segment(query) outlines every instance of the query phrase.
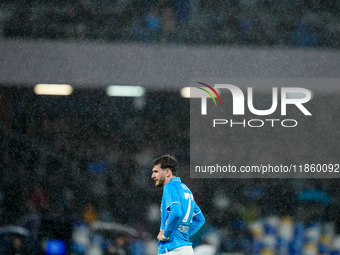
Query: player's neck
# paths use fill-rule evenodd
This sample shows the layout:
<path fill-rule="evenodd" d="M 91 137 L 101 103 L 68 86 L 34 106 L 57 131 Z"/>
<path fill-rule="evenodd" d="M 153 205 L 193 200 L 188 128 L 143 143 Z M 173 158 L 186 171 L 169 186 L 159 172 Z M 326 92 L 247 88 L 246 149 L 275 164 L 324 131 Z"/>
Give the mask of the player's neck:
<path fill-rule="evenodd" d="M 172 176 L 170 176 L 166 178 L 165 179 L 163 187 L 172 180 L 172 178 L 176 177 L 174 176 L 170 175 Z"/>

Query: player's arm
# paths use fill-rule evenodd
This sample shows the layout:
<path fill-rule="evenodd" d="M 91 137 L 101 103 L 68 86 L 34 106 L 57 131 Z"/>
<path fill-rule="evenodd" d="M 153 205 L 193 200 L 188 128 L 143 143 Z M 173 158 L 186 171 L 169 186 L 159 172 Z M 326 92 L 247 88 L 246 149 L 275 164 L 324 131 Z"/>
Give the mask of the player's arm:
<path fill-rule="evenodd" d="M 182 216 L 182 211 L 180 202 L 180 198 L 178 192 L 170 185 L 166 185 L 164 188 L 165 199 L 166 205 L 166 209 L 169 213 L 169 216 L 164 226 L 164 232 L 163 234 L 164 240 L 168 240 L 175 229 L 177 229 L 180 220 Z"/>
<path fill-rule="evenodd" d="M 165 238 L 169 238 L 174 230 L 178 227 L 182 214 L 181 204 L 179 202 L 175 202 L 170 205 L 170 212 L 169 217 L 166 224 L 165 225 L 164 232 L 164 236 Z"/>
<path fill-rule="evenodd" d="M 205 216 L 204 218 L 203 214 L 200 209 L 196 203 L 195 201 L 194 203 L 194 212 L 192 220 L 192 223 L 189 228 L 189 236 L 191 236 L 197 232 L 203 225 L 205 222 Z"/>

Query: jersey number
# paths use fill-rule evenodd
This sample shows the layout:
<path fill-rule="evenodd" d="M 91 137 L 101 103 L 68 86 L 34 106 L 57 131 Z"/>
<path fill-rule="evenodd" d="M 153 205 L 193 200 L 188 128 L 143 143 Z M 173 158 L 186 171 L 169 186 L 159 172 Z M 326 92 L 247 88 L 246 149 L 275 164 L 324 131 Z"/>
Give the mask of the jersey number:
<path fill-rule="evenodd" d="M 186 193 L 185 191 L 184 195 L 186 200 L 190 200 L 188 202 L 188 208 L 185 216 L 183 220 L 183 221 L 185 224 L 188 220 L 190 214 L 191 208 L 191 201 L 193 201 L 193 195 L 189 193 Z M 192 222 L 192 217 L 191 220 Z"/>

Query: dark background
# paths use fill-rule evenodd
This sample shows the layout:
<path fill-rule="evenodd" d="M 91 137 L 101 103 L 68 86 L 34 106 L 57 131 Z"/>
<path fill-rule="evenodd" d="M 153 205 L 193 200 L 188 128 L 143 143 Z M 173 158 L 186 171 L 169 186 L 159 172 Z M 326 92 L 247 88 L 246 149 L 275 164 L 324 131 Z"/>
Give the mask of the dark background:
<path fill-rule="evenodd" d="M 292 77 L 335 78 L 339 76 L 339 5 L 337 1 L 273 1 L 269 0 L 245 1 L 173 0 L 121 1 L 0 1 L 0 226 L 4 227 L 10 224 L 22 225 L 30 230 L 30 235 L 23 238 L 28 254 L 44 254 L 46 240 L 64 240 L 69 254 L 156 254 L 155 240 L 159 230 L 159 205 L 163 191 L 153 186 L 150 164 L 154 158 L 164 154 L 171 154 L 179 158 L 181 178 L 191 189 L 207 220 L 205 226 L 192 239 L 194 246 L 208 243 L 217 247 L 219 253 L 238 252 L 245 254 L 300 254 L 312 248 L 323 254 L 339 254 L 340 250 L 337 244 L 339 229 L 339 199 L 337 195 L 338 179 L 190 179 L 189 171 L 190 151 L 189 99 L 180 97 L 180 88 L 188 86 L 192 77 Z M 340 132 L 331 126 L 337 122 L 338 96 L 333 94 L 321 99 L 320 105 L 328 101 L 333 107 L 335 113 L 329 114 L 328 106 L 320 110 L 320 117 L 324 124 L 316 133 L 325 134 L 335 143 L 326 150 L 335 153 L 338 149 L 336 142 Z M 70 83 L 75 89 L 69 97 L 36 96 L 33 91 L 34 84 L 41 83 Z M 140 85 L 146 88 L 146 95 L 140 99 L 110 97 L 105 94 L 106 86 L 113 85 Z M 135 237 L 120 231 L 105 233 L 91 232 L 90 225 L 97 220 L 134 227 L 139 233 Z M 321 136 L 316 138 L 322 146 L 315 146 L 314 154 L 326 161 L 330 155 L 322 149 L 329 144 Z M 9 254 L 12 240 L 9 234 L 1 234 L 0 253 Z M 266 141 L 248 132 L 249 140 L 260 145 L 266 155 Z M 287 142 L 277 139 L 273 146 L 277 151 Z M 247 162 L 246 154 L 241 160 Z"/>

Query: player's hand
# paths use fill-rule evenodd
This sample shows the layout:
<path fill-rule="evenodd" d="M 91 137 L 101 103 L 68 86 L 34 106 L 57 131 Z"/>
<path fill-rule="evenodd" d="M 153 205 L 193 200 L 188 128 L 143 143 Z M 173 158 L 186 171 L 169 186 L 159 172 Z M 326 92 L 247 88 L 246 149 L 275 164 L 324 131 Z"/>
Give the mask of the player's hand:
<path fill-rule="evenodd" d="M 162 229 L 160 229 L 160 231 L 157 237 L 158 240 L 162 241 L 166 241 L 170 238 L 165 239 L 164 236 L 164 230 Z"/>

